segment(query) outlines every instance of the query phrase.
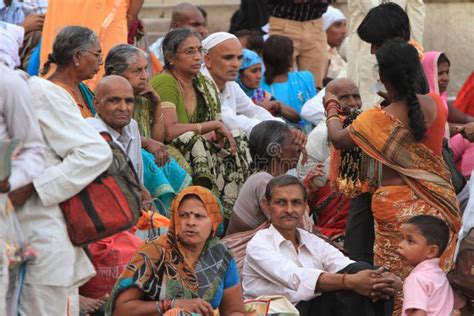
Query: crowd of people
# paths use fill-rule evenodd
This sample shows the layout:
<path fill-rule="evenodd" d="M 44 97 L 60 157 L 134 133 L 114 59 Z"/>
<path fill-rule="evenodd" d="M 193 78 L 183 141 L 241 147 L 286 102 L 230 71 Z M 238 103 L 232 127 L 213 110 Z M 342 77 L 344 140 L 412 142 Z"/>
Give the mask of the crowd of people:
<path fill-rule="evenodd" d="M 474 296 L 446 274 L 459 273 L 456 259 L 462 241 L 474 226 L 474 185 L 470 179 L 474 171 L 474 71 L 454 102 L 447 98 L 451 61 L 444 52 L 422 50 L 423 1 L 369 3 L 354 0 L 350 20 L 328 0 L 244 1 L 232 18 L 230 32 L 208 32 L 207 21 L 213 17 L 200 7 L 186 2 L 174 6 L 169 31 L 149 47 L 139 48 L 144 26 L 138 16 L 144 0 L 30 1 L 0 0 L 0 174 L 6 177 L 0 181 L 0 315 L 151 315 L 256 316 L 281 313 L 288 315 L 472 315 Z M 107 231 L 127 210 L 135 214 L 126 227 Z M 97 230 L 87 234 L 78 228 L 89 219 Z M 76 219 L 63 210 L 75 198 Z M 79 244 L 73 234 L 99 235 Z M 123 198 L 108 202 L 103 196 L 119 192 Z M 116 187 L 107 182 L 111 177 L 119 180 Z M 107 186 L 107 194 L 98 193 L 100 185 Z"/>

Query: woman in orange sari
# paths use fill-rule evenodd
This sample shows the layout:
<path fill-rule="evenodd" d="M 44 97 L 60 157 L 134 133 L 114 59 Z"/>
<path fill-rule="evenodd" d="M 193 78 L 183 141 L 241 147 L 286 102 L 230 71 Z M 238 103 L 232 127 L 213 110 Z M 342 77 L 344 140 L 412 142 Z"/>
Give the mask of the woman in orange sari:
<path fill-rule="evenodd" d="M 347 149 L 357 146 L 374 159 L 382 163 L 381 185 L 373 195 L 372 202 L 372 210 L 375 224 L 374 265 L 384 266 L 392 272 L 403 278 L 409 273 L 409 268 L 404 266 L 397 250 L 401 236 L 400 227 L 404 222 L 413 216 L 421 214 L 435 215 L 446 221 L 450 228 L 450 242 L 441 259 L 440 266 L 447 272 L 452 265 L 457 236 L 460 226 L 459 206 L 451 182 L 451 176 L 441 156 L 442 139 L 447 116 L 440 99 L 432 96 L 415 94 L 415 75 L 421 67 L 416 49 L 403 40 L 390 40 L 383 44 L 376 53 L 381 81 L 385 86 L 389 97 L 392 101 L 385 108 L 375 107 L 360 114 L 345 130 L 338 119 L 340 104 L 331 92 L 326 91 L 325 104 L 329 138 L 336 149 Z M 395 312 L 401 308 L 401 296 L 395 301 Z"/>

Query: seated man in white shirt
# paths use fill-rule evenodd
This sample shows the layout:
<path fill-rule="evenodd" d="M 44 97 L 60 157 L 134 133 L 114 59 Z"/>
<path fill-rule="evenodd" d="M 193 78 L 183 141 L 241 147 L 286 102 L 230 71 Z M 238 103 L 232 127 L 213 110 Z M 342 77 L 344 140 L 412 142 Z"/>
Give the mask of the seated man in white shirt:
<path fill-rule="evenodd" d="M 317 236 L 298 228 L 297 224 L 306 209 L 306 190 L 299 180 L 292 176 L 284 175 L 273 178 L 267 185 L 263 205 L 271 215 L 271 227 L 258 231 L 247 246 L 243 272 L 243 286 L 244 296 L 248 299 L 264 295 L 283 295 L 300 310 L 300 316 L 313 315 L 323 316 L 330 315 L 391 315 L 393 304 L 391 297 L 401 289 L 401 280 L 392 274 L 363 262 L 355 262 L 346 257 L 337 249 Z"/>
<path fill-rule="evenodd" d="M 236 82 L 243 56 L 241 44 L 237 37 L 229 33 L 223 32 L 210 34 L 202 43 L 202 47 L 208 52 L 204 57 L 205 68 L 203 67 L 202 73 L 212 79 L 215 83 L 218 90 L 221 103 L 221 118 L 223 122 L 229 130 L 238 129 L 242 130 L 249 135 L 253 127 L 262 121 L 269 120 L 283 120 L 275 117 L 265 109 L 257 105 L 250 99 Z"/>

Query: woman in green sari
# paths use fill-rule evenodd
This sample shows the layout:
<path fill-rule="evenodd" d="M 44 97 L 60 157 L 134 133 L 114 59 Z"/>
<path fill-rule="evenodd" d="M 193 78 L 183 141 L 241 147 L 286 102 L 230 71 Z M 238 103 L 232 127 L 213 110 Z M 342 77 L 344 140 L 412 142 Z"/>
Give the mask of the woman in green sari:
<path fill-rule="evenodd" d="M 192 169 L 193 184 L 210 188 L 220 199 L 223 205 L 225 218 L 229 218 L 240 188 L 250 174 L 249 163 L 251 159 L 248 149 L 247 135 L 240 131 L 229 131 L 220 120 L 220 102 L 217 90 L 213 82 L 200 73 L 202 58 L 204 53 L 201 44 L 200 36 L 186 29 L 176 29 L 169 32 L 164 39 L 162 45 L 165 59 L 164 72 L 154 77 L 151 81 L 152 86 L 160 96 L 165 130 L 165 141 L 178 149 L 190 165 Z"/>

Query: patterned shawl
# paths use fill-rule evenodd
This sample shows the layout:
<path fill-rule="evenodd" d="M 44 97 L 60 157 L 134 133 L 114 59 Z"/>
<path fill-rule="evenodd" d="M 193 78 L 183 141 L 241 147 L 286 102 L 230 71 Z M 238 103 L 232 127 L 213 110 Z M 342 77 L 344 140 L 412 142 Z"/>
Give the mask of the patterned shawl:
<path fill-rule="evenodd" d="M 137 287 L 145 293 L 148 300 L 158 301 L 164 285 L 164 297 L 169 299 L 182 298 L 190 299 L 199 297 L 209 302 L 214 296 L 224 276 L 232 256 L 229 250 L 215 236 L 219 225 L 222 220 L 221 205 L 210 191 L 200 186 L 191 186 L 180 192 L 173 202 L 171 210 L 171 219 L 168 234 L 145 242 L 139 248 L 126 269 L 116 282 L 106 309 L 106 315 L 112 315 L 116 299 L 121 292 L 133 286 Z M 178 233 L 181 228 L 177 210 L 183 198 L 188 195 L 196 195 L 204 204 L 211 219 L 213 228 L 210 236 L 203 250 L 199 259 L 193 267 L 186 262 L 178 238 Z"/>
<path fill-rule="evenodd" d="M 197 116 L 198 122 L 203 122 L 215 120 L 220 120 L 221 107 L 219 95 L 215 85 L 213 81 L 204 75 L 199 72 L 194 79 L 193 83 L 195 87 L 200 94 L 202 98 L 203 104 L 199 104 L 199 97 L 198 99 Z"/>
<path fill-rule="evenodd" d="M 367 154 L 392 169 L 398 172 L 402 178 L 414 191 L 424 201 L 444 214 L 452 231 L 458 233 L 460 226 L 460 216 L 459 205 L 451 181 L 451 175 L 443 159 L 422 143 L 416 142 L 410 132 L 394 117 L 378 108 L 374 108 L 360 114 L 353 122 L 349 128 L 349 132 L 354 142 Z"/>

